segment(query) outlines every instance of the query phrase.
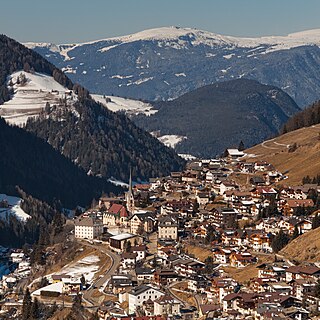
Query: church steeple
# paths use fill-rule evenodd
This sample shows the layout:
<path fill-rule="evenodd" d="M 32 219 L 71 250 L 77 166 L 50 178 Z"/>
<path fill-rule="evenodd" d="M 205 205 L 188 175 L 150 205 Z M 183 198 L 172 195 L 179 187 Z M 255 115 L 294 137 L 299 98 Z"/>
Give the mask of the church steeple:
<path fill-rule="evenodd" d="M 131 214 L 134 213 L 135 208 L 133 192 L 132 187 L 132 171 L 130 167 L 129 185 L 129 189 L 127 193 L 126 194 L 126 205 L 127 209 Z"/>

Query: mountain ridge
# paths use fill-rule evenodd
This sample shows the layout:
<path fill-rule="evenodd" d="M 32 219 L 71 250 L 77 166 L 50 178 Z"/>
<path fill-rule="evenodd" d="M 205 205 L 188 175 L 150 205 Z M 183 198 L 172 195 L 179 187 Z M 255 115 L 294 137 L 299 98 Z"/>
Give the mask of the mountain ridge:
<path fill-rule="evenodd" d="M 70 78 L 86 87 L 93 93 L 103 95 L 112 95 L 153 101 L 174 99 L 199 87 L 217 82 L 241 78 L 253 79 L 265 84 L 275 85 L 286 92 L 302 107 L 306 106 L 319 98 L 320 86 L 320 76 L 318 72 L 320 61 L 320 33 L 319 29 L 295 33 L 285 36 L 253 38 L 239 38 L 220 35 L 195 29 L 167 27 L 141 31 L 132 35 L 93 41 L 81 44 L 61 45 L 34 43 L 27 43 L 28 46 L 49 60 L 64 71 Z"/>
<path fill-rule="evenodd" d="M 250 37 L 245 37 L 225 35 L 220 34 L 195 28 L 171 26 L 169 27 L 161 27 L 148 29 L 131 34 L 121 36 L 109 37 L 86 42 L 58 44 L 41 42 L 26 42 L 23 44 L 32 49 L 42 46 L 45 47 L 50 47 L 54 50 L 62 51 L 66 52 L 67 51 L 83 45 L 94 44 L 105 41 L 112 41 L 121 43 L 125 43 L 143 40 L 173 40 L 182 37 L 189 36 L 190 39 L 198 37 L 199 38 L 207 39 L 209 45 L 211 39 L 211 45 L 225 43 L 230 45 L 245 46 L 253 48 L 263 44 L 267 45 L 279 45 L 280 40 L 282 43 L 279 48 L 274 48 L 274 50 L 283 50 L 283 48 L 291 48 L 295 46 L 308 45 L 320 45 L 320 29 L 313 29 L 291 33 L 290 33 L 285 36 L 272 36 Z"/>
<path fill-rule="evenodd" d="M 154 108 L 159 111 L 149 116 L 140 114 L 132 118 L 137 125 L 151 132 L 160 132 L 159 135 L 175 135 L 185 137 L 176 145 L 175 150 L 179 153 L 186 153 L 201 157 L 214 157 L 222 153 L 228 147 L 237 147 L 241 140 L 248 146 L 258 143 L 277 134 L 289 117 L 300 110 L 294 101 L 280 89 L 273 86 L 264 85 L 254 80 L 241 79 L 219 82 L 196 89 L 172 101 L 154 103 Z"/>

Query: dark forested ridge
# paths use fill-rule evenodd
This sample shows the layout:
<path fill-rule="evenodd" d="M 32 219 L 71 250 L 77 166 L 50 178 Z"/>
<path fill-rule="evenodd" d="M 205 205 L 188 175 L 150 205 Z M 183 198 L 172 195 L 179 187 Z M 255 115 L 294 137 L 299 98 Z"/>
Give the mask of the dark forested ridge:
<path fill-rule="evenodd" d="M 4 120 L 0 117 L 0 148 L 1 152 L 0 163 L 0 191 L 3 193 L 13 194 L 17 185 L 27 193 L 39 199 L 52 203 L 56 200 L 60 200 L 65 207 L 72 208 L 78 205 L 86 206 L 91 203 L 92 198 L 101 196 L 102 191 L 109 192 L 119 192 L 119 189 L 102 179 L 88 176 L 85 172 L 55 150 L 47 143 L 33 135 L 20 128 L 10 126 L 6 124 Z"/>
<path fill-rule="evenodd" d="M 176 146 L 176 150 L 180 153 L 190 153 L 196 156 L 205 157 L 211 157 L 221 153 L 228 147 L 237 147 L 241 139 L 246 147 L 248 147 L 261 142 L 277 134 L 288 118 L 300 110 L 296 103 L 284 92 L 277 87 L 265 85 L 253 80 L 239 79 L 205 86 L 188 93 L 172 101 L 154 103 L 154 106 L 160 111 L 148 117 L 140 115 L 133 118 L 137 125 L 149 131 L 155 131 L 160 130 L 160 135 L 174 134 L 188 137 Z"/>
<path fill-rule="evenodd" d="M 26 48 L 17 42 L 4 36 L 0 36 L 0 87 L 0 103 L 9 99 L 9 93 L 6 87 L 6 78 L 12 73 L 21 69 L 45 73 L 54 76 L 55 80 L 66 87 L 71 88 L 78 94 L 78 100 L 74 105 L 75 110 L 70 110 L 65 102 L 61 101 L 61 105 L 58 106 L 58 111 L 63 113 L 64 117 L 63 121 L 58 117 L 56 108 L 44 111 L 48 117 L 42 117 L 27 124 L 27 129 L 46 141 L 85 170 L 90 172 L 94 175 L 100 175 L 104 177 L 113 177 L 126 180 L 129 176 L 129 168 L 131 167 L 135 179 L 142 179 L 169 174 L 170 171 L 178 170 L 183 167 L 184 161 L 176 155 L 174 151 L 166 147 L 148 133 L 140 129 L 123 115 L 119 115 L 107 110 L 91 99 L 88 91 L 79 85 L 74 85 L 61 71 L 57 69 L 38 54 Z"/>
<path fill-rule="evenodd" d="M 309 127 L 320 123 L 320 101 L 317 101 L 310 106 L 289 118 L 289 119 L 285 124 L 282 129 L 282 134 L 292 131 L 305 127 Z"/>
<path fill-rule="evenodd" d="M 90 98 L 84 97 L 78 100 L 74 106 L 81 116 L 80 120 L 74 112 L 69 111 L 67 106 L 60 105 L 60 112 L 64 114 L 65 121 L 55 121 L 56 110 L 50 110 L 37 119 L 30 119 L 25 128 L 49 142 L 53 147 L 60 151 L 67 157 L 73 160 L 86 170 L 94 175 L 101 175 L 105 177 L 114 177 L 127 181 L 131 166 L 134 177 L 142 179 L 167 174 L 171 171 L 182 169 L 184 162 L 175 154 L 174 150 L 168 148 L 163 145 L 155 138 L 138 127 L 123 114 L 114 114 Z"/>

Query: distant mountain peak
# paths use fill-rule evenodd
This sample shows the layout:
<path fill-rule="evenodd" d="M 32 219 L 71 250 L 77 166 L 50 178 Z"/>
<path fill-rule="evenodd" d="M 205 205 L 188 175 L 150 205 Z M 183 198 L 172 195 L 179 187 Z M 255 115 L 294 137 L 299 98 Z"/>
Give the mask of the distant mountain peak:
<path fill-rule="evenodd" d="M 320 29 L 310 30 L 293 33 L 283 36 L 245 37 L 237 37 L 219 34 L 198 29 L 172 26 L 150 29 L 127 35 L 84 43 L 56 45 L 49 43 L 30 43 L 26 44 L 68 74 L 73 81 L 88 87 L 91 92 L 102 95 L 113 95 L 137 99 L 152 100 L 172 100 L 185 93 L 199 87 L 217 82 L 241 78 L 255 79 L 262 83 L 274 85 L 283 89 L 302 106 L 306 105 L 317 99 L 320 88 L 320 77 L 318 71 L 320 63 Z"/>
<path fill-rule="evenodd" d="M 250 47 L 254 48 L 260 45 L 276 46 L 272 49 L 275 50 L 286 49 L 306 45 L 320 45 L 320 29 L 314 29 L 296 32 L 283 36 L 244 37 L 230 36 L 188 27 L 172 26 L 163 26 L 165 27 L 160 27 L 148 29 L 127 35 L 107 38 L 80 43 L 66 44 L 59 44 L 35 42 L 30 42 L 24 43 L 28 48 L 43 47 L 49 48 L 54 52 L 71 49 L 82 45 L 86 45 L 106 41 L 122 43 L 126 43 L 138 41 L 153 41 L 178 40 L 182 37 L 189 37 L 190 40 L 196 44 L 200 42 L 210 46 L 222 43 L 239 47 Z"/>

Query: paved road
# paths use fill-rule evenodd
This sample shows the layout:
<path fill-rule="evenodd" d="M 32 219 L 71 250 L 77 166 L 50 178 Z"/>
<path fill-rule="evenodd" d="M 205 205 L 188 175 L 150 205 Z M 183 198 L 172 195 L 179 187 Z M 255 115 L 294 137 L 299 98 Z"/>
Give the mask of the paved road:
<path fill-rule="evenodd" d="M 180 299 L 175 293 L 177 291 L 173 290 L 172 291 L 172 287 L 176 285 L 181 283 L 185 283 L 185 281 L 177 281 L 179 282 L 174 282 L 168 285 L 167 288 L 167 289 L 170 294 L 171 295 L 177 300 L 182 303 L 184 307 L 190 307 L 190 303 L 189 305 L 186 301 Z M 187 292 L 185 293 L 189 293 L 191 292 Z"/>
<path fill-rule="evenodd" d="M 87 246 L 94 248 L 110 257 L 111 261 L 111 265 L 108 271 L 100 278 L 93 282 L 92 286 L 87 290 L 84 292 L 83 296 L 83 300 L 93 306 L 95 305 L 99 305 L 99 302 L 93 297 L 92 296 L 96 287 L 98 289 L 102 286 L 111 278 L 111 275 L 115 274 L 121 260 L 120 255 L 117 254 L 113 252 L 107 248 L 102 244 L 98 245 L 88 243 L 83 241 L 81 243 Z M 110 264 L 108 260 L 105 265 L 102 266 L 102 268 L 108 264 Z"/>

